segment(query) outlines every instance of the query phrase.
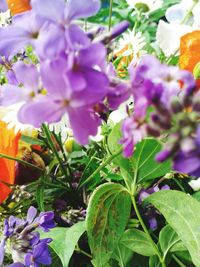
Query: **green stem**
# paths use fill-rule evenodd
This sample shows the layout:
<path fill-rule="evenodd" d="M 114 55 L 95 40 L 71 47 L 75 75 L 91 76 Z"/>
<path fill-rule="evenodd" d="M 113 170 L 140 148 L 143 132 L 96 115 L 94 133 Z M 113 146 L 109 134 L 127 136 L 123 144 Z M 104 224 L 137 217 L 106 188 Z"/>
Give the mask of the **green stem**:
<path fill-rule="evenodd" d="M 186 193 L 185 189 L 184 188 L 180 182 L 175 178 L 173 178 L 174 181 L 181 190 L 182 192 Z"/>
<path fill-rule="evenodd" d="M 92 256 L 88 253 L 83 250 L 77 245 L 76 249 L 74 250 L 76 251 L 83 254 L 84 255 L 90 258 L 91 260 L 92 258 Z"/>
<path fill-rule="evenodd" d="M 83 187 L 86 183 L 90 182 L 96 174 L 97 174 L 105 167 L 115 158 L 120 154 L 122 153 L 122 148 L 119 149 L 121 150 L 119 150 L 114 154 L 112 155 L 99 166 L 85 181 L 79 185 L 79 188 Z"/>
<path fill-rule="evenodd" d="M 147 228 L 141 216 L 138 208 L 137 205 L 135 197 L 136 191 L 136 185 L 138 173 L 139 172 L 135 171 L 134 174 L 132 190 L 131 189 L 130 194 L 133 206 L 138 219 L 142 227 L 148 238 L 150 243 L 151 243 L 153 248 L 154 248 L 155 252 L 159 259 L 162 266 L 162 267 L 166 267 L 164 259 L 163 259 L 161 254 L 157 246 L 153 240 L 150 234 L 149 233 Z M 137 165 L 136 170 L 138 170 L 138 166 Z"/>
<path fill-rule="evenodd" d="M 159 259 L 162 266 L 162 267 L 166 267 L 165 263 L 159 250 L 157 246 L 154 242 L 148 231 L 148 230 L 141 216 L 136 203 L 135 197 L 132 195 L 131 194 L 132 203 L 137 216 L 140 223 L 149 240 L 149 241 L 152 245 L 155 251 L 155 252 Z"/>
<path fill-rule="evenodd" d="M 121 267 L 125 267 L 123 261 L 120 249 L 118 246 L 118 251 L 120 259 L 120 263 Z"/>
<path fill-rule="evenodd" d="M 180 261 L 179 258 L 174 255 L 172 255 L 172 257 L 180 267 L 188 267 Z"/>
<path fill-rule="evenodd" d="M 51 134 L 48 128 L 44 123 L 42 126 L 42 128 L 45 134 L 48 141 L 50 147 L 55 156 L 59 163 L 62 173 L 68 180 L 69 181 L 68 173 L 67 172 L 63 164 L 63 162 L 59 155 L 59 154 L 53 143 L 51 136 Z"/>
<path fill-rule="evenodd" d="M 185 16 L 181 22 L 181 24 L 187 23 L 187 22 L 190 18 L 192 14 L 192 12 L 195 7 L 199 1 L 194 1 L 193 5 L 191 7 L 188 11 Z"/>
<path fill-rule="evenodd" d="M 113 4 L 113 0 L 110 0 L 110 4 L 109 13 L 109 23 L 108 30 L 110 31 L 111 30 L 112 22 L 112 16 Z"/>
<path fill-rule="evenodd" d="M 11 160 L 16 161 L 22 164 L 38 170 L 43 172 L 45 170 L 41 168 L 34 165 L 19 158 L 12 157 L 8 155 L 0 153 L 0 158 L 5 158 Z"/>

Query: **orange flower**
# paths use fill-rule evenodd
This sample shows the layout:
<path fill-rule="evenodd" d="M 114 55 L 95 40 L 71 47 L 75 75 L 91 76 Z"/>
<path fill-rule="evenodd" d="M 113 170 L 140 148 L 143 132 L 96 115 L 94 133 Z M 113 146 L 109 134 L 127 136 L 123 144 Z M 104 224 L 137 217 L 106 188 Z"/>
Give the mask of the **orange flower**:
<path fill-rule="evenodd" d="M 7 3 L 12 15 L 16 15 L 29 10 L 31 9 L 30 0 L 7 0 Z"/>
<path fill-rule="evenodd" d="M 189 33 L 181 37 L 180 44 L 180 58 L 179 60 L 180 68 L 186 70 L 193 72 L 193 70 L 197 63 L 200 62 L 200 31 L 197 30 Z"/>
<path fill-rule="evenodd" d="M 3 154 L 13 157 L 16 157 L 18 152 L 18 145 L 20 137 L 20 133 L 16 134 L 14 130 L 15 129 L 9 129 L 7 128 L 7 124 L 4 122 L 0 121 L 0 153 Z M 2 181 L 8 184 L 14 184 L 15 176 L 15 161 L 3 158 L 0 158 L 0 181 Z M 3 183 L 0 182 L 0 204 L 6 199 L 11 191 L 11 190 L 8 186 Z"/>

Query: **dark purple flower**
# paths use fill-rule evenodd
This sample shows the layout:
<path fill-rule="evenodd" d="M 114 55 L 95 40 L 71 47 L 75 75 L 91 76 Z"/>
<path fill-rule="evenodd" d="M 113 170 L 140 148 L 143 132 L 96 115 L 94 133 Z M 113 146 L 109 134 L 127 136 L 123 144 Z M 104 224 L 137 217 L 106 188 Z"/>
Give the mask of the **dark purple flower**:
<path fill-rule="evenodd" d="M 159 187 L 158 185 L 155 185 L 147 189 L 144 189 L 140 190 L 138 197 L 138 201 L 141 206 L 143 200 L 152 194 L 161 190 L 170 190 L 170 187 L 167 185 L 165 185 L 160 188 Z M 150 206 L 146 207 L 144 207 L 144 215 L 147 219 L 148 220 L 150 229 L 153 231 L 157 229 L 157 218 L 156 220 L 157 213 L 155 209 Z"/>
<path fill-rule="evenodd" d="M 27 267 L 25 265 L 19 262 L 14 263 L 9 265 L 4 266 L 6 267 Z"/>
<path fill-rule="evenodd" d="M 49 252 L 47 244 L 44 242 L 40 242 L 38 245 L 34 246 L 33 251 L 29 253 L 26 254 L 25 259 L 25 265 L 28 267 L 32 266 L 35 267 L 40 267 L 40 264 L 49 265 L 52 263 L 50 252 Z"/>
<path fill-rule="evenodd" d="M 48 212 L 41 212 L 38 219 L 39 226 L 46 232 L 47 232 L 51 229 L 55 227 L 54 216 L 54 212 L 50 211 Z"/>

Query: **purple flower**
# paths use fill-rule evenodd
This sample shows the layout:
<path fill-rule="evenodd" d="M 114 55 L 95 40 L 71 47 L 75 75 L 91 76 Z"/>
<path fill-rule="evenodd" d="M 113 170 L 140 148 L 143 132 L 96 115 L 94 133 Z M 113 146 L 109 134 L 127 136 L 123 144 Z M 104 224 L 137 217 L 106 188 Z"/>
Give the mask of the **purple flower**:
<path fill-rule="evenodd" d="M 54 219 L 54 212 L 50 211 L 48 212 L 41 212 L 38 219 L 39 223 L 39 226 L 46 232 L 50 231 L 48 230 L 53 228 L 55 227 L 55 223 L 53 219 Z"/>
<path fill-rule="evenodd" d="M 134 145 L 142 140 L 146 135 L 146 126 L 145 124 L 141 124 L 134 119 L 134 117 L 128 117 L 123 121 L 122 128 L 122 137 L 119 143 L 123 145 L 123 153 L 124 157 L 131 157 L 133 153 L 134 149 Z"/>
<path fill-rule="evenodd" d="M 94 111 L 94 106 L 103 100 L 107 93 L 109 81 L 106 75 L 103 71 L 105 62 L 106 51 L 102 44 L 93 44 L 89 47 L 82 50 L 75 54 L 73 52 L 69 54 L 68 58 L 61 57 L 53 61 L 43 63 L 41 69 L 41 74 L 44 87 L 47 91 L 47 95 L 33 101 L 26 103 L 21 109 L 19 113 L 19 118 L 22 123 L 30 123 L 37 127 L 46 122 L 56 122 L 60 120 L 63 114 L 67 112 L 71 126 L 73 130 L 76 140 L 82 144 L 87 144 L 89 135 L 96 135 L 98 127 L 101 121 Z"/>
<path fill-rule="evenodd" d="M 6 238 L 3 238 L 0 243 L 0 266 L 2 266 L 4 259 L 5 250 Z"/>
<path fill-rule="evenodd" d="M 26 254 L 25 259 L 25 265 L 28 267 L 32 266 L 35 267 L 40 267 L 40 264 L 49 265 L 52 263 L 50 252 L 49 252 L 47 244 L 44 242 L 40 242 L 38 245 L 34 246 L 33 251 Z"/>
<path fill-rule="evenodd" d="M 8 8 L 6 0 L 1 0 L 0 3 L 0 12 L 5 12 Z"/>
<path fill-rule="evenodd" d="M 27 267 L 36 266 L 40 266 L 39 263 L 48 265 L 51 264 L 51 259 L 47 244 L 51 242 L 52 238 L 40 239 L 40 234 L 35 229 L 42 228 L 45 232 L 52 228 L 56 226 L 54 222 L 53 223 L 54 213 L 50 211 L 48 212 L 41 212 L 37 218 L 37 211 L 34 207 L 30 207 L 28 211 L 26 220 L 19 219 L 14 217 L 15 216 L 10 216 L 9 219 L 5 220 L 4 227 L 4 236 L 0 244 L 0 265 L 2 265 L 4 257 L 5 247 L 7 240 L 9 239 L 12 250 L 12 254 L 13 258 L 16 263 L 12 264 L 11 267 L 18 266 L 24 266 L 24 256 L 25 258 L 25 263 Z"/>
<path fill-rule="evenodd" d="M 167 185 L 165 185 L 160 188 L 159 189 L 158 185 L 155 185 L 147 189 L 144 189 L 140 190 L 138 197 L 138 201 L 141 206 L 143 200 L 152 194 L 161 190 L 170 190 L 170 187 Z M 147 219 L 148 220 L 150 229 L 153 231 L 157 229 L 157 218 L 156 220 L 157 213 L 155 209 L 150 206 L 151 207 L 145 207 L 144 210 L 144 215 Z"/>
<path fill-rule="evenodd" d="M 15 78 L 17 85 L 11 84 L 4 84 L 0 89 L 0 104 L 5 106 L 14 104 L 20 102 L 32 100 L 32 98 L 36 96 L 39 92 L 40 91 L 39 84 L 39 74 L 35 65 L 31 64 L 26 64 L 22 62 L 18 62 L 13 65 L 13 70 L 15 77 Z"/>
<path fill-rule="evenodd" d="M 130 73 L 132 82 L 132 86 L 133 94 L 135 101 L 135 111 L 137 117 L 140 116 L 140 117 L 145 116 L 147 107 L 150 105 L 159 106 L 163 106 L 168 109 L 170 108 L 171 100 L 176 96 L 182 92 L 190 90 L 195 87 L 195 82 L 192 74 L 187 71 L 179 70 L 178 67 L 169 66 L 161 64 L 155 57 L 149 55 L 142 58 L 138 65 L 134 68 L 130 68 Z"/>
<path fill-rule="evenodd" d="M 194 144 L 189 143 L 187 148 L 183 147 L 173 158 L 174 165 L 173 166 L 174 170 L 191 175 L 191 176 L 200 177 L 200 124 L 197 129 L 196 135 L 196 139 L 194 140 Z"/>

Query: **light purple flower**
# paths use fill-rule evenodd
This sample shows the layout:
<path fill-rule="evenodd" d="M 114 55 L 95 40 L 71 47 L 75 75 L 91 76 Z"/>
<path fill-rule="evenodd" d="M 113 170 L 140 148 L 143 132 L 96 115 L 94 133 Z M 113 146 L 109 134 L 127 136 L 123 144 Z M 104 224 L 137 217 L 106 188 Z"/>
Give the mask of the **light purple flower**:
<path fill-rule="evenodd" d="M 107 76 L 102 70 L 104 69 L 106 53 L 104 46 L 101 44 L 93 44 L 89 47 L 82 50 L 75 54 L 72 52 L 67 58 L 61 57 L 53 61 L 47 61 L 42 64 L 41 69 L 41 74 L 44 87 L 47 91 L 47 95 L 34 100 L 25 104 L 21 109 L 19 113 L 19 120 L 24 123 L 28 122 L 37 127 L 46 122 L 56 122 L 60 120 L 63 114 L 67 113 L 69 118 L 70 124 L 73 130 L 76 140 L 82 144 L 87 144 L 89 135 L 96 135 L 100 120 L 96 114 L 93 107 L 104 99 L 107 94 L 109 82 Z"/>
<path fill-rule="evenodd" d="M 133 153 L 134 149 L 134 145 L 141 141 L 146 135 L 146 126 L 145 124 L 141 124 L 134 119 L 134 117 L 129 117 L 125 119 L 122 124 L 122 137 L 119 143 L 123 145 L 123 153 L 124 157 L 131 157 Z"/>
<path fill-rule="evenodd" d="M 4 84 L 0 89 L 0 104 L 5 106 L 14 104 L 19 102 L 28 101 L 30 100 L 37 95 L 40 89 L 39 86 L 39 74 L 35 65 L 31 64 L 26 64 L 22 62 L 17 62 L 17 63 L 13 65 L 13 71 L 15 76 L 16 82 L 20 86 L 9 84 Z"/>
<path fill-rule="evenodd" d="M 196 139 L 194 140 L 195 144 L 194 146 L 192 145 L 191 149 L 183 150 L 183 149 L 176 153 L 174 157 L 173 158 L 174 165 L 173 166 L 174 170 L 191 175 L 191 176 L 200 177 L 200 126 L 199 124 L 196 134 Z"/>
<path fill-rule="evenodd" d="M 0 12 L 5 12 L 8 8 L 6 0 L 1 0 L 0 3 Z"/>

